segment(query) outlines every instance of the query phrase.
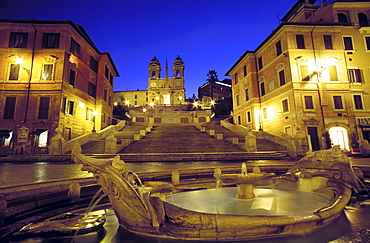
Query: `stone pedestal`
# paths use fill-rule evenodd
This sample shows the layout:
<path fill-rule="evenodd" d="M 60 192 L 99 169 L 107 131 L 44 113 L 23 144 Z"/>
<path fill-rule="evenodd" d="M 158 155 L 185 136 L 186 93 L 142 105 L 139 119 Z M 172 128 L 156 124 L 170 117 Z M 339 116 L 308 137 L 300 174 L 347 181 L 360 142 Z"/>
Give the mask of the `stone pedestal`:
<path fill-rule="evenodd" d="M 115 154 L 117 149 L 117 140 L 112 133 L 106 138 L 105 143 L 105 153 L 110 154 Z"/>
<path fill-rule="evenodd" d="M 251 199 L 255 198 L 255 195 L 253 191 L 253 184 L 237 184 L 237 196 L 235 196 L 239 199 Z"/>

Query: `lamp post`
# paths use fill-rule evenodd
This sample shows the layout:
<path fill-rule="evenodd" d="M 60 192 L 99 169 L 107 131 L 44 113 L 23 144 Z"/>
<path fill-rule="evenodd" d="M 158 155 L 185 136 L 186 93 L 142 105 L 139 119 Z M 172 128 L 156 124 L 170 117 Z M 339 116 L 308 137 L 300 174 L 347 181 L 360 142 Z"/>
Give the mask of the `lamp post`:
<path fill-rule="evenodd" d="M 98 113 L 96 110 L 92 112 L 93 118 L 93 128 L 92 132 L 96 132 L 96 117 L 98 114 Z"/>

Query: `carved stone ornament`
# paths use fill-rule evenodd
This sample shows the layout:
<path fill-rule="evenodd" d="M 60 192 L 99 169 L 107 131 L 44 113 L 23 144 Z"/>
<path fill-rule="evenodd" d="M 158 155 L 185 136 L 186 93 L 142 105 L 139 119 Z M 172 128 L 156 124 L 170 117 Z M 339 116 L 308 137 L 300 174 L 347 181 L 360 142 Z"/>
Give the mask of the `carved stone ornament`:
<path fill-rule="evenodd" d="M 258 80 L 260 83 L 265 81 L 265 77 L 263 76 L 261 76 Z"/>
<path fill-rule="evenodd" d="M 279 63 L 276 67 L 275 69 L 278 71 L 280 71 L 280 70 L 284 69 L 285 66 L 284 63 Z"/>
<path fill-rule="evenodd" d="M 58 57 L 53 55 L 48 55 L 50 56 L 46 56 L 41 58 L 43 62 L 48 63 L 56 63 L 59 58 Z"/>

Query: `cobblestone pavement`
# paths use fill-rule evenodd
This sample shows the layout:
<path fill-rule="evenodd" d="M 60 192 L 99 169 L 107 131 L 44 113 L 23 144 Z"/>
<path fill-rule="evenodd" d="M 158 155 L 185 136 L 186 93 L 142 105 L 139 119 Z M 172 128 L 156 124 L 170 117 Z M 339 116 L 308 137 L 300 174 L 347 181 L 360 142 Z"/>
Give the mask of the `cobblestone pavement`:
<path fill-rule="evenodd" d="M 4 163 L 0 164 L 0 187 L 5 187 L 14 185 L 27 184 L 55 180 L 86 177 L 92 177 L 93 175 L 85 171 L 81 171 L 81 165 L 79 164 L 58 163 L 40 162 L 34 163 Z M 128 168 L 135 172 L 151 172 L 168 170 L 192 168 L 192 169 L 199 168 L 231 166 L 240 166 L 242 162 L 240 161 L 199 161 L 195 162 L 153 162 L 127 163 Z M 259 166 L 268 165 L 292 165 L 296 162 L 293 160 L 254 160 L 252 161 L 247 161 L 247 166 L 261 165 Z M 351 158 L 352 164 L 356 166 L 370 166 L 370 158 Z"/>

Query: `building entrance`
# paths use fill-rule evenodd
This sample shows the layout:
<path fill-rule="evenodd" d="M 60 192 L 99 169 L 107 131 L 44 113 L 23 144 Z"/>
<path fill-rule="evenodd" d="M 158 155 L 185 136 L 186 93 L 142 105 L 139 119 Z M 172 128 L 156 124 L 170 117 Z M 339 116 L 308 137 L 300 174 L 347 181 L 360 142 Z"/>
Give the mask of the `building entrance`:
<path fill-rule="evenodd" d="M 345 150 L 349 151 L 349 142 L 347 129 L 337 126 L 338 127 L 333 127 L 329 129 L 329 135 L 331 140 L 332 146 L 334 146 L 339 145 L 341 150 Z"/>
<path fill-rule="evenodd" d="M 310 149 L 314 150 L 312 151 L 320 150 L 320 141 L 318 136 L 317 127 L 307 127 L 308 131 L 309 139 L 309 143 Z"/>

